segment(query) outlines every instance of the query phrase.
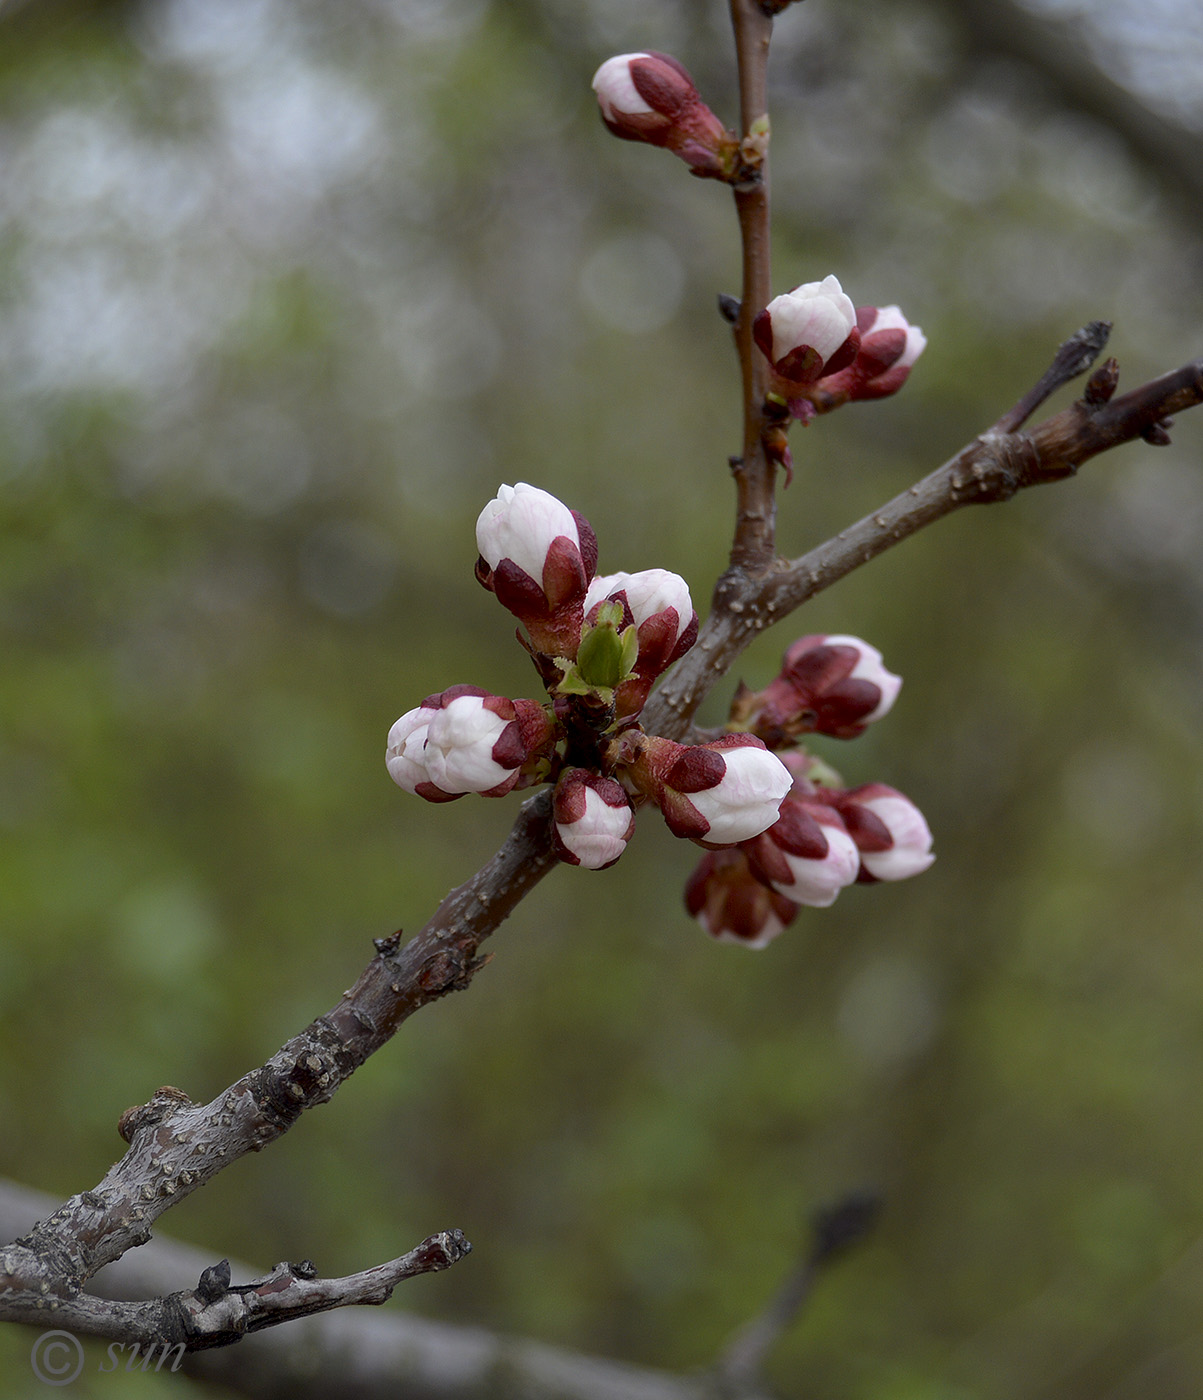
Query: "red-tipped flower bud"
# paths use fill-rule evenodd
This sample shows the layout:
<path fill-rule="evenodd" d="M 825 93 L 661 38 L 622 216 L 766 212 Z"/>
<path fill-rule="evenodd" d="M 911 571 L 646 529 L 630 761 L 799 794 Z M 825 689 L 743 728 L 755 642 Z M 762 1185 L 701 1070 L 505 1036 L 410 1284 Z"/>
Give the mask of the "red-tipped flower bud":
<path fill-rule="evenodd" d="M 691 746 L 656 737 L 646 739 L 627 771 L 631 782 L 659 806 L 672 833 L 712 848 L 738 843 L 758 834 L 775 821 L 782 800 L 791 787 L 792 777 L 781 761 L 751 734 L 737 734 L 703 745 Z"/>
<path fill-rule="evenodd" d="M 512 701 L 469 685 L 459 685 L 427 698 L 420 707 L 402 716 L 390 729 L 386 758 L 388 771 L 398 785 L 431 801 L 448 801 L 469 792 L 501 797 L 519 784 L 521 767 L 554 742 L 554 724 L 543 707 L 530 700 Z"/>
<path fill-rule="evenodd" d="M 579 768 L 564 770 L 556 785 L 553 803 L 554 822 L 553 837 L 557 853 L 564 862 L 590 869 L 605 869 L 619 859 L 634 830 L 635 814 L 625 790 L 613 779 L 601 777 Z"/>
<path fill-rule="evenodd" d="M 698 623 L 685 579 L 667 570 L 651 569 L 632 574 L 623 572 L 594 578 L 587 593 L 584 606 L 588 620 L 605 601 L 621 603 L 637 631 L 638 651 L 633 667 L 633 675 L 619 686 L 616 695 L 617 716 L 621 718 L 637 714 L 643 708 L 655 680 L 690 648 L 696 639 Z"/>
<path fill-rule="evenodd" d="M 744 700 L 745 720 L 753 732 L 774 743 L 806 733 L 816 732 L 839 738 L 853 738 L 890 710 L 901 688 L 901 678 L 885 669 L 880 652 L 862 639 L 842 634 L 819 634 L 802 637 L 785 651 L 781 673 L 763 691 Z"/>
<path fill-rule="evenodd" d="M 798 905 L 771 889 L 752 874 L 742 849 L 735 847 L 705 853 L 685 886 L 685 904 L 688 911 L 717 940 L 759 949 L 766 946 L 796 917 Z"/>
<path fill-rule="evenodd" d="M 481 558 L 477 565 L 477 577 L 526 627 L 536 652 L 573 659 L 579 644 L 585 593 L 596 569 L 597 543 L 589 522 L 547 492 L 520 482 L 515 486 L 501 485 L 497 496 L 481 511 L 475 531 Z"/>
<path fill-rule="evenodd" d="M 853 361 L 861 340 L 855 308 L 833 274 L 820 282 L 807 283 L 773 299 L 753 322 L 754 339 L 779 376 L 792 385 L 806 385 L 826 374 L 834 373 Z"/>
<path fill-rule="evenodd" d="M 818 790 L 822 799 L 837 808 L 859 851 L 860 861 L 859 879 L 863 882 L 890 881 L 908 878 L 929 868 L 935 858 L 931 851 L 933 840 L 928 824 L 915 804 L 898 791 L 884 784 L 872 783 L 844 791 Z"/>
<path fill-rule="evenodd" d="M 615 56 L 601 65 L 593 79 L 603 120 L 611 132 L 623 139 L 640 141 L 668 149 L 685 161 L 695 175 L 724 179 L 730 175 L 738 143 L 702 100 L 687 70 L 673 57 L 656 51 Z"/>
<path fill-rule="evenodd" d="M 790 795 L 783 801 L 777 823 L 743 847 L 753 874 L 777 892 L 796 903 L 817 907 L 829 907 L 843 888 L 857 880 L 861 856 L 839 813 L 823 801 Z"/>
<path fill-rule="evenodd" d="M 893 395 L 904 385 L 913 365 L 926 346 L 926 339 L 920 328 L 909 323 L 897 305 L 882 308 L 862 307 L 857 310 L 857 322 L 861 338 L 860 347 L 854 362 L 838 372 L 823 376 L 811 389 L 815 410 L 827 411 L 847 401 L 877 399 Z"/>

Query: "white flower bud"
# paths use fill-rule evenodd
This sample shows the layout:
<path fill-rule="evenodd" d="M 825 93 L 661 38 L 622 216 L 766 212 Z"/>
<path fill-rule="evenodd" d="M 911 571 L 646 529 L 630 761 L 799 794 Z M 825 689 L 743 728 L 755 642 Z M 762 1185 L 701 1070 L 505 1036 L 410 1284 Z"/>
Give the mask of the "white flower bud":
<path fill-rule="evenodd" d="M 806 283 L 773 299 L 755 319 L 753 330 L 756 343 L 774 366 L 786 379 L 807 382 L 839 369 L 852 360 L 859 342 L 856 310 L 834 275 L 830 275 L 821 282 Z"/>
<path fill-rule="evenodd" d="M 565 537 L 579 549 L 580 537 L 576 520 L 571 510 L 551 494 L 520 481 L 516 486 L 502 485 L 496 497 L 485 506 L 477 520 L 476 535 L 479 553 L 495 571 L 504 559 L 511 560 L 541 587 L 548 553 L 555 539 Z"/>
<path fill-rule="evenodd" d="M 482 696 L 461 695 L 433 714 L 428 725 L 423 759 L 430 782 L 445 793 L 485 792 L 512 778 L 513 770 L 497 762 L 493 756 L 494 747 L 509 724 L 508 720 L 487 707 Z"/>
<path fill-rule="evenodd" d="M 553 806 L 555 822 L 554 829 L 557 848 L 562 859 L 589 869 L 602 869 L 614 863 L 621 855 L 633 832 L 635 815 L 626 793 L 615 780 L 601 777 L 580 769 L 569 769 L 561 777 L 556 789 Z"/>
<path fill-rule="evenodd" d="M 678 641 L 687 628 L 694 613 L 688 585 L 682 577 L 670 571 L 656 568 L 632 573 L 621 572 L 594 578 L 587 592 L 584 607 L 587 615 L 594 605 L 624 591 L 636 628 L 640 627 L 644 622 L 673 608 L 677 614 L 676 633 L 672 641 Z"/>
<path fill-rule="evenodd" d="M 859 654 L 855 666 L 845 679 L 866 681 L 878 687 L 881 693 L 881 698 L 871 712 L 858 717 L 858 723 L 867 724 L 883 717 L 892 707 L 901 689 L 903 679 L 885 668 L 881 652 L 870 644 L 855 636 L 843 634 L 831 634 L 823 637 L 822 646 L 852 646 Z"/>
<path fill-rule="evenodd" d="M 922 872 L 931 866 L 935 858 L 931 851 L 933 837 L 925 819 L 915 804 L 901 794 L 893 793 L 868 798 L 859 804 L 877 818 L 887 830 L 893 842 L 889 849 L 878 851 L 862 849 L 860 859 L 866 871 L 876 879 L 886 881 L 905 879 Z"/>
<path fill-rule="evenodd" d="M 829 907 L 842 889 L 855 882 L 860 866 L 861 856 L 852 838 L 845 830 L 823 824 L 822 832 L 827 844 L 827 853 L 819 858 L 800 856 L 783 849 L 780 854 L 790 870 L 790 879 L 773 881 L 772 889 L 799 904 L 815 907 Z"/>
<path fill-rule="evenodd" d="M 688 800 L 710 827 L 703 838 L 708 845 L 732 844 L 755 837 L 776 821 L 781 803 L 792 786 L 792 777 L 777 756 L 759 745 L 741 745 L 723 748 L 720 753 L 725 762 L 725 773 L 716 785 L 701 791 L 689 791 Z"/>

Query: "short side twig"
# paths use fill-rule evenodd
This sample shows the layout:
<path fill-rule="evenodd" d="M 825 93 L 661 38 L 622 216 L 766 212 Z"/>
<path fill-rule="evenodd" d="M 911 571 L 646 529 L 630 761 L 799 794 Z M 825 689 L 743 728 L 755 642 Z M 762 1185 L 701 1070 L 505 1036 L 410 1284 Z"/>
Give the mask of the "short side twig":
<path fill-rule="evenodd" d="M 459 1230 L 439 1232 L 397 1259 L 347 1277 L 322 1279 L 311 1262 L 278 1264 L 266 1277 L 244 1284 L 233 1284 L 228 1260 L 204 1270 L 196 1287 L 143 1302 L 119 1301 L 81 1292 L 69 1297 L 12 1289 L 4 1299 L 6 1317 L 116 1341 L 197 1350 L 228 1345 L 255 1331 L 337 1308 L 386 1302 L 400 1281 L 448 1268 L 469 1253 L 472 1247 Z"/>
<path fill-rule="evenodd" d="M 867 1234 L 879 1218 L 881 1201 L 874 1193 L 855 1192 L 832 1205 L 817 1209 L 811 1221 L 811 1239 L 806 1254 L 789 1272 L 764 1310 L 737 1331 L 714 1368 L 728 1395 L 755 1395 L 762 1382 L 762 1370 L 773 1347 L 788 1329 L 795 1324 L 823 1270 Z"/>
<path fill-rule="evenodd" d="M 547 832 L 551 802 L 545 792 L 527 801 L 502 849 L 470 880 L 449 894 L 420 934 L 403 945 L 399 934 L 379 942 L 377 954 L 335 1007 L 287 1043 L 271 1059 L 206 1104 L 195 1104 L 177 1088 L 161 1088 L 148 1103 L 126 1112 L 119 1128 L 131 1146 L 95 1188 L 72 1197 L 21 1239 L 0 1248 L 0 1319 L 30 1321 L 19 1295 L 73 1299 L 96 1270 L 149 1239 L 155 1220 L 242 1155 L 262 1149 L 288 1130 L 306 1110 L 328 1101 L 347 1078 L 420 1006 L 467 985 L 481 964 L 478 948 L 556 861 Z"/>

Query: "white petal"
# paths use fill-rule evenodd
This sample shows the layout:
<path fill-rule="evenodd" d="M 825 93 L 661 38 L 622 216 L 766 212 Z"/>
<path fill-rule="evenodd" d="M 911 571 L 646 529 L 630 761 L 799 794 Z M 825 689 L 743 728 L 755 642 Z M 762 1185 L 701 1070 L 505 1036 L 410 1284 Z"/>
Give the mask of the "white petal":
<path fill-rule="evenodd" d="M 615 56 L 605 61 L 596 72 L 592 81 L 592 85 L 606 114 L 611 117 L 614 112 L 635 115 L 654 111 L 637 91 L 631 76 L 631 64 L 633 60 L 648 57 L 646 53 L 634 53 Z"/>
<path fill-rule="evenodd" d="M 401 716 L 390 729 L 387 742 L 386 765 L 390 776 L 402 789 L 414 793 L 418 783 L 429 780 L 423 754 L 429 721 L 438 711 L 419 707 Z"/>

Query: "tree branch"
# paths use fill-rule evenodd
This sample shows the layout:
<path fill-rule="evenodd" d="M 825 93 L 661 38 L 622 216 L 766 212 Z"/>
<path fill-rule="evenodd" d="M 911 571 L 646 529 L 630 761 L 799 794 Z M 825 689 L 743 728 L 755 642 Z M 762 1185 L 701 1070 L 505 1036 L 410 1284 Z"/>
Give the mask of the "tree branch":
<path fill-rule="evenodd" d="M 146 1104 L 124 1113 L 119 1128 L 131 1147 L 96 1187 L 71 1198 L 20 1240 L 0 1249 L 0 1318 L 29 1321 L 21 1296 L 73 1298 L 97 1270 L 148 1239 L 154 1220 L 238 1158 L 275 1140 L 306 1110 L 328 1101 L 355 1069 L 390 1038 L 413 1011 L 446 993 L 466 987 L 481 964 L 477 949 L 556 861 L 547 832 L 550 803 L 546 792 L 527 800 L 505 844 L 477 875 L 447 896 L 420 934 L 402 947 L 399 934 L 379 941 L 377 955 L 335 1007 L 287 1043 L 266 1064 L 248 1074 L 207 1105 L 195 1105 L 179 1090 L 165 1086 Z"/>
<path fill-rule="evenodd" d="M 834 583 L 924 527 L 966 505 L 1002 503 L 1026 487 L 1067 479 L 1085 460 L 1140 437 L 1158 445 L 1165 442 L 1168 416 L 1203 402 L 1203 363 L 1200 359 L 1117 398 L 1111 398 L 1119 369 L 1110 360 L 1090 377 L 1083 398 L 1027 432 L 988 429 L 930 475 L 822 545 L 791 561 L 779 560 L 776 568 L 757 578 L 725 577 L 724 608 L 711 611 L 692 650 L 676 665 L 644 711 L 645 729 L 678 739 L 686 735 L 697 706 L 755 636 Z M 999 423 L 1023 417 L 1045 396 L 1041 387 L 1084 357 L 1084 348 L 1099 338 L 1087 328 L 1069 339 L 1044 377 Z"/>
<path fill-rule="evenodd" d="M 18 1241 L 0 1250 L 0 1317 L 29 1320 L 23 1296 L 71 1300 L 98 1269 L 149 1238 L 154 1220 L 233 1161 L 274 1141 L 306 1110 L 328 1101 L 346 1079 L 422 1005 L 467 985 L 480 966 L 479 947 L 557 861 L 547 834 L 550 800 L 546 791 L 526 801 L 505 844 L 477 875 L 449 894 L 420 934 L 403 946 L 398 935 L 379 941 L 377 955 L 333 1009 L 287 1043 L 275 1056 L 206 1105 L 195 1105 L 178 1089 L 165 1088 L 122 1118 L 121 1129 L 131 1148 L 96 1187 L 70 1199 Z M 817 549 L 758 577 L 728 576 L 724 606 L 713 611 L 693 648 L 644 711 L 648 731 L 678 738 L 686 732 L 698 703 L 756 634 L 885 549 L 964 505 L 1005 501 L 1025 487 L 1066 478 L 1090 457 L 1137 437 L 1164 441 L 1167 416 L 1203 401 L 1203 361 L 1194 362 L 1118 398 L 1110 398 L 1117 372 L 1111 360 L 1092 376 L 1081 399 L 1028 432 L 989 430 L 921 482 Z M 1054 377 L 1082 359 L 1080 343 L 1072 353 L 1063 349 L 1050 372 Z M 1007 423 L 1048 383 L 1049 374 L 1000 422 Z"/>
<path fill-rule="evenodd" d="M 126 1344 L 146 1342 L 193 1351 L 228 1345 L 253 1332 L 341 1307 L 384 1303 L 402 1280 L 448 1268 L 471 1251 L 470 1244 L 457 1229 L 433 1235 L 398 1259 L 344 1278 L 321 1279 L 309 1261 L 298 1264 L 280 1263 L 266 1276 L 245 1284 L 231 1284 L 232 1272 L 228 1259 L 203 1269 L 196 1287 L 143 1301 L 114 1300 L 81 1291 L 70 1296 L 13 1288 L 0 1297 L 0 1313 L 5 1320 L 66 1329 L 77 1335 L 91 1335 Z"/>
<path fill-rule="evenodd" d="M 271 1328 L 248 1335 L 239 1345 L 189 1352 L 180 1368 L 188 1375 L 260 1400 L 324 1400 L 335 1394 L 342 1400 L 494 1400 L 501 1386 L 527 1400 L 716 1400 L 709 1375 L 678 1376 L 474 1327 L 419 1318 L 394 1308 L 381 1311 L 339 1311 L 301 1319 L 285 1330 Z M 105 1269 L 93 1282 L 97 1299 L 135 1300 L 175 1292 L 183 1280 L 196 1278 L 209 1265 L 210 1255 L 170 1239 L 158 1238 Z M 0 1179 L 0 1237 L 16 1236 L 53 1208 L 54 1198 Z M 250 1264 L 234 1263 L 233 1273 L 247 1278 L 256 1272 Z"/>
<path fill-rule="evenodd" d="M 742 296 L 733 334 L 743 377 L 743 455 L 731 460 L 737 491 L 736 525 L 730 563 L 731 572 L 755 572 L 770 565 L 775 551 L 775 467 L 765 452 L 765 402 L 768 385 L 768 363 L 756 349 L 752 335 L 752 323 L 771 298 L 771 248 L 768 161 L 767 69 L 773 21 L 754 0 L 729 0 L 737 53 L 743 149 L 747 177 L 733 188 L 742 248 Z M 722 581 L 713 601 L 716 608 L 722 608 Z"/>

